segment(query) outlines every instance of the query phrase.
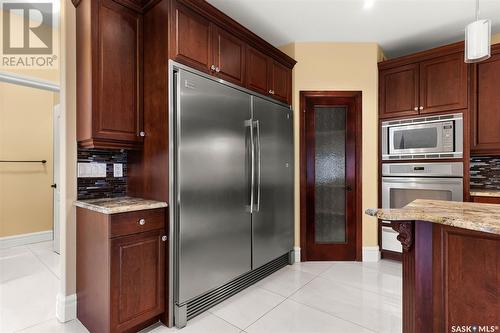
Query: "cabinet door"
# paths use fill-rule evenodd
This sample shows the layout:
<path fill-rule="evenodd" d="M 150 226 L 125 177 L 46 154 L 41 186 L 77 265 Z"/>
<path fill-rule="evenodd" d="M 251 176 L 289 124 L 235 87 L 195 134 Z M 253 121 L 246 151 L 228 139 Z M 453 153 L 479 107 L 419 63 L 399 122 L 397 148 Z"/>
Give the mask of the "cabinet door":
<path fill-rule="evenodd" d="M 221 78 L 239 85 L 244 85 L 245 65 L 245 43 L 225 30 L 215 26 L 212 27 L 213 34 L 213 55 L 214 63 L 217 69 L 216 75 Z"/>
<path fill-rule="evenodd" d="M 420 103 L 419 105 L 420 113 L 428 113 L 449 111 L 467 109 L 468 92 L 467 94 L 467 65 L 464 61 L 464 57 L 463 53 L 456 53 L 446 56 L 440 57 L 426 61 L 420 62 Z"/>
<path fill-rule="evenodd" d="M 171 47 L 172 51 L 171 57 L 175 60 L 202 71 L 209 73 L 212 63 L 211 36 L 210 32 L 211 28 L 211 24 L 208 20 L 182 4 L 175 2 L 172 17 Z"/>
<path fill-rule="evenodd" d="M 275 98 L 290 105 L 291 93 L 291 70 L 278 62 L 271 60 L 270 81 L 269 85 L 270 87 L 270 94 Z"/>
<path fill-rule="evenodd" d="M 269 78 L 270 64 L 269 57 L 257 50 L 249 46 L 247 48 L 246 66 L 247 88 L 255 91 L 265 95 L 269 95 Z"/>
<path fill-rule="evenodd" d="M 379 71 L 379 108 L 380 118 L 386 118 L 402 116 L 418 115 L 418 87 L 419 81 L 418 64 L 417 63 Z"/>
<path fill-rule="evenodd" d="M 96 42 L 97 54 L 96 53 L 97 73 L 93 77 L 94 83 L 93 87 L 95 94 L 98 98 L 92 101 L 93 117 L 93 137 L 106 140 L 132 142 L 138 142 L 143 141 L 139 135 L 142 125 L 142 98 L 140 76 L 142 60 L 142 50 L 139 46 L 142 39 L 142 20 L 139 14 L 110 0 L 99 1 L 97 24 L 98 38 Z"/>
<path fill-rule="evenodd" d="M 165 243 L 161 237 L 165 235 L 164 228 L 128 236 L 111 239 L 111 332 L 123 331 L 134 327 L 164 312 L 165 296 Z"/>
<path fill-rule="evenodd" d="M 474 85 L 472 91 L 476 93 L 477 98 L 472 109 L 471 124 L 471 154 L 484 154 L 500 156 L 500 58 L 500 46 L 493 50 L 491 58 L 475 65 L 476 78 L 473 83 Z"/>

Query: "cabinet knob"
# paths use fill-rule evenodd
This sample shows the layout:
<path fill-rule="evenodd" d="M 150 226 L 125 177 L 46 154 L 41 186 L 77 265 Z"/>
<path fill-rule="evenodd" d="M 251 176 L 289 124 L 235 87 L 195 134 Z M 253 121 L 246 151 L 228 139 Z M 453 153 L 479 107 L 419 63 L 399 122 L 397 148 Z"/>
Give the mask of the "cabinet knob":
<path fill-rule="evenodd" d="M 273 95 L 274 95 L 274 90 L 269 90 L 269 93 Z"/>
<path fill-rule="evenodd" d="M 164 243 L 167 239 L 167 236 L 165 235 L 164 236 L 163 235 L 161 239 Z"/>
<path fill-rule="evenodd" d="M 217 70 L 216 69 L 216 66 L 215 65 L 211 65 L 210 69 L 213 71 Z"/>
<path fill-rule="evenodd" d="M 142 218 L 138 221 L 139 225 L 143 226 L 141 225 L 145 225 L 146 222 L 145 219 Z"/>
<path fill-rule="evenodd" d="M 418 111 L 419 108 L 417 106 L 413 108 L 415 109 L 413 110 Z"/>
<path fill-rule="evenodd" d="M 420 105 L 419 110 L 423 110 L 424 108 L 425 107 L 421 106 Z"/>
<path fill-rule="evenodd" d="M 140 138 L 141 137 L 145 137 L 145 133 L 146 132 L 142 131 L 140 132 L 139 133 Z"/>
<path fill-rule="evenodd" d="M 218 67 L 216 67 L 215 70 L 218 74 L 220 72 L 220 68 Z"/>

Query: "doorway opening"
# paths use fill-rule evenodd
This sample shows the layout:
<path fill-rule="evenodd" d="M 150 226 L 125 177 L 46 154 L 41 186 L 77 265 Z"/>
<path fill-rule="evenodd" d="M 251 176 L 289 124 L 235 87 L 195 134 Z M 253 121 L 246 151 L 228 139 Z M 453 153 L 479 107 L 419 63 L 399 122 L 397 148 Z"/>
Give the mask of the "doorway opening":
<path fill-rule="evenodd" d="M 0 306 L 0 332 L 8 332 L 22 330 L 55 317 L 56 313 L 56 298 L 61 282 L 61 266 L 59 240 L 60 170 L 60 113 L 59 109 L 60 93 L 58 84 L 33 75 L 29 76 L 3 70 L 0 74 L 0 269 L 4 275 L 0 279 L 0 292 L 2 299 Z M 36 302 L 28 301 L 36 295 Z"/>
<path fill-rule="evenodd" d="M 315 261 L 319 260 L 332 261 L 362 261 L 361 189 L 362 97 L 361 91 L 300 91 L 300 229 L 301 261 Z"/>

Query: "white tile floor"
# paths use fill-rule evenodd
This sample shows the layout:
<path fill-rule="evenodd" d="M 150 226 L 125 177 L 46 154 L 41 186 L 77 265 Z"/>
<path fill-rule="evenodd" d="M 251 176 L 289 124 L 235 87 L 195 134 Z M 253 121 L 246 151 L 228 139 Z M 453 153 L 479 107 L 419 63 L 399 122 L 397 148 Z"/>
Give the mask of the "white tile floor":
<path fill-rule="evenodd" d="M 286 267 L 190 321 L 182 333 L 222 333 L 229 332 L 264 333 L 299 332 L 303 333 L 324 332 L 381 332 L 385 333 L 402 332 L 401 309 L 401 264 L 389 261 L 381 261 L 377 263 L 313 262 L 300 263 Z M 55 318 L 55 299 L 59 282 L 58 277 L 59 269 L 58 256 L 51 252 L 51 242 L 0 250 L 0 332 L 51 333 L 79 333 L 88 332 L 78 320 L 64 324 L 59 323 Z M 150 333 L 168 333 L 178 331 L 158 324 L 143 331 Z"/>
<path fill-rule="evenodd" d="M 44 242 L 23 246 L 14 247 L 0 250 L 0 333 L 16 332 L 51 319 L 55 319 L 55 308 L 56 296 L 59 289 L 60 281 L 59 256 L 52 251 L 52 242 Z"/>

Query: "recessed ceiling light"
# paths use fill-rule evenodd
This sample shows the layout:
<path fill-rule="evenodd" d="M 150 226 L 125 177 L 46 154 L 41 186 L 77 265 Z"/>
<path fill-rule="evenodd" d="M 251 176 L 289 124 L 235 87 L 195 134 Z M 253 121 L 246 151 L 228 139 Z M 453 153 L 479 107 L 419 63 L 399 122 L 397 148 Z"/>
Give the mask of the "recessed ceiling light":
<path fill-rule="evenodd" d="M 364 0 L 364 3 L 363 8 L 366 9 L 371 9 L 373 6 L 375 2 L 375 0 Z"/>

